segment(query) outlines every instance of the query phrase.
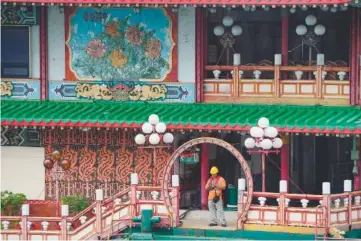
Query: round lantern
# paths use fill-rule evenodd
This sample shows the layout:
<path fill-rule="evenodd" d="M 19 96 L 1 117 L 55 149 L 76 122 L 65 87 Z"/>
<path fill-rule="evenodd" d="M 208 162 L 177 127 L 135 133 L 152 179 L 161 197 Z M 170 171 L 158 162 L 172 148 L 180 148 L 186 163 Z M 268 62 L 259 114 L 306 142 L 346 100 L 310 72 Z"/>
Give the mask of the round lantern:
<path fill-rule="evenodd" d="M 216 8 L 212 8 L 209 10 L 212 14 L 216 13 Z"/>
<path fill-rule="evenodd" d="M 259 127 L 252 127 L 250 130 L 250 135 L 255 138 L 259 138 L 263 137 L 264 133 L 263 129 Z"/>
<path fill-rule="evenodd" d="M 71 166 L 71 162 L 68 160 L 62 160 L 60 164 L 60 165 L 64 170 L 68 170 Z"/>
<path fill-rule="evenodd" d="M 333 7 L 329 10 L 333 13 L 337 12 L 337 8 L 335 7 Z"/>
<path fill-rule="evenodd" d="M 262 128 L 265 128 L 269 126 L 269 120 L 267 118 L 263 117 L 259 119 L 258 122 L 258 126 Z"/>
<path fill-rule="evenodd" d="M 317 21 L 316 17 L 313 15 L 308 15 L 305 20 L 306 25 L 311 26 L 315 25 Z"/>
<path fill-rule="evenodd" d="M 265 150 L 268 150 L 272 148 L 273 144 L 271 140 L 269 139 L 263 139 L 261 143 L 261 147 Z"/>
<path fill-rule="evenodd" d="M 294 8 L 290 8 L 289 12 L 290 10 L 290 13 L 294 14 L 296 11 L 296 9 Z"/>
<path fill-rule="evenodd" d="M 54 160 L 60 160 L 61 158 L 61 153 L 60 152 L 56 150 L 57 151 L 55 151 L 51 154 L 51 158 Z"/>
<path fill-rule="evenodd" d="M 145 122 L 142 126 L 142 130 L 145 134 L 149 134 L 152 133 L 153 129 L 153 127 L 151 123 L 146 122 L 146 124 Z"/>
<path fill-rule="evenodd" d="M 278 132 L 276 128 L 272 127 L 267 127 L 269 128 L 266 128 L 264 132 L 265 132 L 265 136 L 267 137 L 274 138 L 278 135 Z"/>
<path fill-rule="evenodd" d="M 159 119 L 158 115 L 154 114 L 150 115 L 148 120 L 150 124 L 154 125 L 158 124 L 159 120 Z"/>
<path fill-rule="evenodd" d="M 46 169 L 52 169 L 54 165 L 54 162 L 52 160 L 48 159 L 47 159 L 45 160 L 44 160 L 43 164 Z"/>
<path fill-rule="evenodd" d="M 144 135 L 143 134 L 139 134 L 135 136 L 135 143 L 139 145 L 143 145 L 145 143 L 146 139 Z"/>
<path fill-rule="evenodd" d="M 237 25 L 236 25 L 234 26 L 233 26 L 231 30 L 232 34 L 232 35 L 237 36 L 241 35 L 242 34 L 242 30 L 241 26 Z"/>
<path fill-rule="evenodd" d="M 273 148 L 274 148 L 278 149 L 282 147 L 283 143 L 281 138 L 275 138 L 273 141 Z"/>
<path fill-rule="evenodd" d="M 322 25 L 316 25 L 314 31 L 316 35 L 320 36 L 325 34 L 326 30 L 324 26 Z"/>
<path fill-rule="evenodd" d="M 150 135 L 149 138 L 149 143 L 153 145 L 155 145 L 159 144 L 160 140 L 160 136 L 156 133 L 154 133 Z"/>
<path fill-rule="evenodd" d="M 213 33 L 217 36 L 222 36 L 223 35 L 225 30 L 224 29 L 222 26 L 216 26 L 213 31 L 215 32 Z"/>
<path fill-rule="evenodd" d="M 245 141 L 245 147 L 249 149 L 251 149 L 255 147 L 256 145 L 256 143 L 254 139 L 252 138 L 247 138 Z"/>
<path fill-rule="evenodd" d="M 296 28 L 296 31 L 297 35 L 301 36 L 306 34 L 307 33 L 307 29 L 306 26 L 302 25 L 298 25 Z"/>
<path fill-rule="evenodd" d="M 167 144 L 169 144 L 173 142 L 174 141 L 174 137 L 173 134 L 169 133 L 165 133 L 163 137 L 163 142 Z"/>
<path fill-rule="evenodd" d="M 223 25 L 227 27 L 228 27 L 232 26 L 233 22 L 233 18 L 229 16 L 225 16 L 222 21 Z"/>
<path fill-rule="evenodd" d="M 161 122 L 159 122 L 156 126 L 156 132 L 160 133 L 164 133 L 166 131 L 166 127 L 165 123 Z"/>

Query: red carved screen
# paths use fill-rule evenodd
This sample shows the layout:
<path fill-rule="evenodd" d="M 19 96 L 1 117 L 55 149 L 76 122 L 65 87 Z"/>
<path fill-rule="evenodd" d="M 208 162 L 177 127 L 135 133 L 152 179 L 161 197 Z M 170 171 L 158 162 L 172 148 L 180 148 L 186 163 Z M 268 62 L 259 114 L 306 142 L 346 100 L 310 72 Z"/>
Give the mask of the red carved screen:
<path fill-rule="evenodd" d="M 130 173 L 134 172 L 138 173 L 140 184 L 149 186 L 161 183 L 164 167 L 173 150 L 167 149 L 155 149 L 137 148 L 134 142 L 134 133 L 130 131 L 129 132 L 112 130 L 99 130 L 83 131 L 79 129 L 67 130 L 48 129 L 43 131 L 43 143 L 45 147 L 46 156 L 56 150 L 62 151 L 63 159 L 71 161 L 71 167 L 59 180 L 59 196 L 76 195 L 85 195 L 93 200 L 96 189 L 101 188 L 104 190 L 104 196 L 108 197 L 126 188 L 130 185 Z M 55 199 L 57 190 L 56 185 L 56 181 L 53 175 L 55 168 L 46 171 L 45 184 L 45 195 L 46 199 Z M 152 150 L 156 151 L 155 156 Z"/>

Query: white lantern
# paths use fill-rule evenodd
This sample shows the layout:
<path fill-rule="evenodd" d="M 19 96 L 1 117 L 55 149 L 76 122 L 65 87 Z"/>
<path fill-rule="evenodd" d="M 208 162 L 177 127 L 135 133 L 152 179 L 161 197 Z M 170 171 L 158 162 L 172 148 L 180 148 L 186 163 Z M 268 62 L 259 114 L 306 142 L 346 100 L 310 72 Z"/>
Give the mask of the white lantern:
<path fill-rule="evenodd" d="M 166 127 L 165 123 L 161 122 L 159 122 L 156 126 L 156 132 L 160 133 L 164 133 L 166 131 Z"/>
<path fill-rule="evenodd" d="M 165 133 L 163 136 L 163 142 L 167 144 L 169 144 L 173 142 L 174 141 L 174 137 L 173 134 L 169 133 Z"/>
<path fill-rule="evenodd" d="M 250 129 L 250 133 L 252 137 L 259 138 L 263 137 L 264 133 L 263 129 L 259 127 L 253 127 Z"/>
<path fill-rule="evenodd" d="M 308 15 L 305 20 L 306 25 L 311 26 L 315 25 L 317 21 L 316 17 L 313 15 Z"/>
<path fill-rule="evenodd" d="M 254 139 L 252 138 L 248 138 L 244 141 L 246 142 L 244 143 L 246 148 L 250 149 L 255 147 L 256 143 Z"/>
<path fill-rule="evenodd" d="M 333 7 L 329 10 L 333 13 L 337 12 L 337 8 L 335 7 Z"/>
<path fill-rule="evenodd" d="M 156 133 L 154 133 L 150 135 L 149 138 L 149 143 L 153 145 L 155 145 L 159 144 L 160 140 L 160 136 Z"/>
<path fill-rule="evenodd" d="M 152 114 L 150 115 L 148 120 L 150 124 L 154 125 L 158 124 L 159 120 L 159 119 L 158 115 L 154 114 Z"/>
<path fill-rule="evenodd" d="M 232 27 L 231 31 L 234 36 L 238 36 L 242 34 L 242 30 L 241 26 L 237 25 L 236 25 Z"/>
<path fill-rule="evenodd" d="M 216 13 L 216 8 L 211 8 L 209 11 L 212 13 Z"/>
<path fill-rule="evenodd" d="M 294 8 L 290 8 L 289 12 L 290 10 L 290 13 L 294 14 L 296 11 L 296 9 Z"/>
<path fill-rule="evenodd" d="M 325 4 L 322 8 L 321 6 L 321 10 L 324 11 L 328 11 L 329 9 L 330 8 L 326 5 Z"/>
<path fill-rule="evenodd" d="M 145 143 L 146 139 L 144 135 L 143 134 L 139 134 L 135 136 L 135 143 L 138 145 L 143 145 Z"/>
<path fill-rule="evenodd" d="M 258 122 L 258 126 L 262 128 L 265 128 L 269 126 L 269 120 L 267 118 L 263 117 L 259 119 Z"/>
<path fill-rule="evenodd" d="M 314 33 L 319 36 L 324 35 L 326 31 L 325 27 L 324 26 L 319 24 L 320 25 L 316 25 L 314 29 Z"/>
<path fill-rule="evenodd" d="M 261 142 L 261 146 L 264 150 L 268 150 L 271 149 L 273 144 L 271 140 L 269 139 L 263 139 Z"/>
<path fill-rule="evenodd" d="M 307 32 L 307 27 L 304 25 L 299 25 L 296 27 L 296 31 L 297 35 L 302 36 L 306 34 Z"/>
<path fill-rule="evenodd" d="M 274 139 L 273 140 L 273 145 L 272 143 L 273 147 L 273 148 L 278 149 L 282 147 L 283 143 L 283 142 L 281 138 L 276 138 Z"/>
<path fill-rule="evenodd" d="M 269 127 L 265 128 L 264 132 L 264 136 L 272 138 L 275 138 L 278 134 L 278 132 L 276 128 L 272 127 Z"/>
<path fill-rule="evenodd" d="M 222 36 L 223 35 L 225 30 L 224 29 L 222 26 L 216 26 L 213 31 L 215 32 L 213 33 L 217 36 Z"/>
<path fill-rule="evenodd" d="M 153 131 L 153 127 L 152 124 L 151 124 L 147 122 L 142 125 L 142 129 L 143 133 L 148 134 L 149 134 Z"/>
<path fill-rule="evenodd" d="M 222 21 L 223 25 L 227 27 L 228 27 L 232 26 L 233 22 L 233 18 L 229 16 L 225 16 Z"/>

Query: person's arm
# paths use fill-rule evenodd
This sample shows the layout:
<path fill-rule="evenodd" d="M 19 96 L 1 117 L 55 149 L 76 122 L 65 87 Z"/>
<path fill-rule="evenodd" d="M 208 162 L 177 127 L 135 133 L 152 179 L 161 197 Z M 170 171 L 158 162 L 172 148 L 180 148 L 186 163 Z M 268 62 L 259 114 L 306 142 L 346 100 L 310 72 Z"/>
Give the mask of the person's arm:
<path fill-rule="evenodd" d="M 221 178 L 221 180 L 219 182 L 218 188 L 222 190 L 225 190 L 226 188 L 226 183 L 224 178 Z"/>
<path fill-rule="evenodd" d="M 206 184 L 205 188 L 208 192 L 211 188 L 210 183 L 210 180 L 208 180 Z"/>

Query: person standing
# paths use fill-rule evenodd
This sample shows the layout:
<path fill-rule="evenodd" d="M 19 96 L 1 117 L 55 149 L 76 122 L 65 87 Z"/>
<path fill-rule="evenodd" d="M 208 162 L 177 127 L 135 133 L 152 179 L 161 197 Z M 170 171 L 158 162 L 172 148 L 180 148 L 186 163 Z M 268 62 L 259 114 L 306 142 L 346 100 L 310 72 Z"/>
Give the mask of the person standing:
<path fill-rule="evenodd" d="M 223 207 L 223 191 L 225 190 L 226 186 L 226 182 L 224 178 L 219 175 L 218 176 L 219 171 L 217 167 L 212 167 L 210 171 L 211 176 L 207 182 L 206 186 L 205 187 L 208 192 L 209 192 L 208 197 L 208 207 L 211 213 L 211 221 L 209 225 L 210 226 L 216 226 L 220 223 L 221 227 L 225 227 L 227 226 Z"/>

